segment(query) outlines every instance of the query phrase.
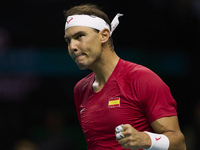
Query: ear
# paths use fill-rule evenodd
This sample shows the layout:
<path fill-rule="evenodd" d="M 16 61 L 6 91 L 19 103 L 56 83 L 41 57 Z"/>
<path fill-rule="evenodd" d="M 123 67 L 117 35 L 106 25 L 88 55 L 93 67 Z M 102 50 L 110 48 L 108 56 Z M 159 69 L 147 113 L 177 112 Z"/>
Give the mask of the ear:
<path fill-rule="evenodd" d="M 106 43 L 109 39 L 110 35 L 110 31 L 106 28 L 104 28 L 104 29 L 100 31 L 100 35 L 101 41 L 102 43 Z"/>

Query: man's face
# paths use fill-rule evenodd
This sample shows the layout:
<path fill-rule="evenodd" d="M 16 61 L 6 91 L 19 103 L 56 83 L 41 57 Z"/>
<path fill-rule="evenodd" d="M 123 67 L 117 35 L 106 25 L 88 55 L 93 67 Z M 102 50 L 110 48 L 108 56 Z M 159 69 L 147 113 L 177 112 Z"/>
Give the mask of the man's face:
<path fill-rule="evenodd" d="M 94 29 L 88 27 L 76 26 L 75 27 L 71 27 L 69 28 L 65 31 L 65 35 L 64 37 L 68 44 L 68 50 L 69 54 L 72 58 L 77 64 L 80 69 L 83 70 L 89 68 L 91 69 L 94 64 L 96 61 L 101 55 L 101 47 L 100 34 L 94 31 Z"/>

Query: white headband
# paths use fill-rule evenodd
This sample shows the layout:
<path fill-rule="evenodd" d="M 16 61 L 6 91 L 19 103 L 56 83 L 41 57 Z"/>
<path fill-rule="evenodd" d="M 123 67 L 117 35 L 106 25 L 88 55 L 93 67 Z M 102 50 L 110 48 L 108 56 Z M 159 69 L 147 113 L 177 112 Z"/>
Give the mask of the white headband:
<path fill-rule="evenodd" d="M 113 32 L 118 25 L 119 23 L 119 19 L 117 19 L 121 16 L 123 16 L 123 14 L 118 13 L 114 18 L 111 23 L 111 31 L 109 25 L 102 19 L 98 17 L 94 16 L 84 15 L 76 15 L 68 16 L 65 26 L 65 30 L 69 28 L 69 27 L 78 26 L 84 26 L 93 28 L 99 30 L 103 30 L 105 28 L 109 29 L 110 33 L 110 37 L 111 36 Z"/>

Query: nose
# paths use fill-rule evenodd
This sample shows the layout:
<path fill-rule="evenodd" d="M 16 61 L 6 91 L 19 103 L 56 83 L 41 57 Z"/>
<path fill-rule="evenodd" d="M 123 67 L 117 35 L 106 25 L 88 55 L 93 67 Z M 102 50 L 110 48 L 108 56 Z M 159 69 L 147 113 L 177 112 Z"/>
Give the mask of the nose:
<path fill-rule="evenodd" d="M 73 51 L 74 52 L 78 51 L 75 40 L 72 39 L 68 45 L 68 47 L 69 51 Z"/>

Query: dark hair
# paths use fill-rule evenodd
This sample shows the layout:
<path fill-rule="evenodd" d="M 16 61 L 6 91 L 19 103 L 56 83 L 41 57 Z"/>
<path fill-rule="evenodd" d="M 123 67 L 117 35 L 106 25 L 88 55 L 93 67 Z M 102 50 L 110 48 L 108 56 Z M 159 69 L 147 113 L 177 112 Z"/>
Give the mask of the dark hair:
<path fill-rule="evenodd" d="M 68 16 L 75 15 L 79 15 L 83 14 L 86 15 L 91 15 L 96 16 L 103 19 L 109 26 L 111 30 L 111 24 L 109 19 L 107 15 L 105 15 L 107 14 L 103 12 L 99 6 L 92 4 L 85 4 L 81 5 L 75 6 L 68 10 L 64 10 L 63 14 L 64 14 L 65 19 L 67 19 Z M 114 50 L 113 45 L 113 41 L 111 37 L 109 39 L 109 43 L 112 49 Z M 98 31 L 96 30 L 95 30 L 96 32 Z"/>

